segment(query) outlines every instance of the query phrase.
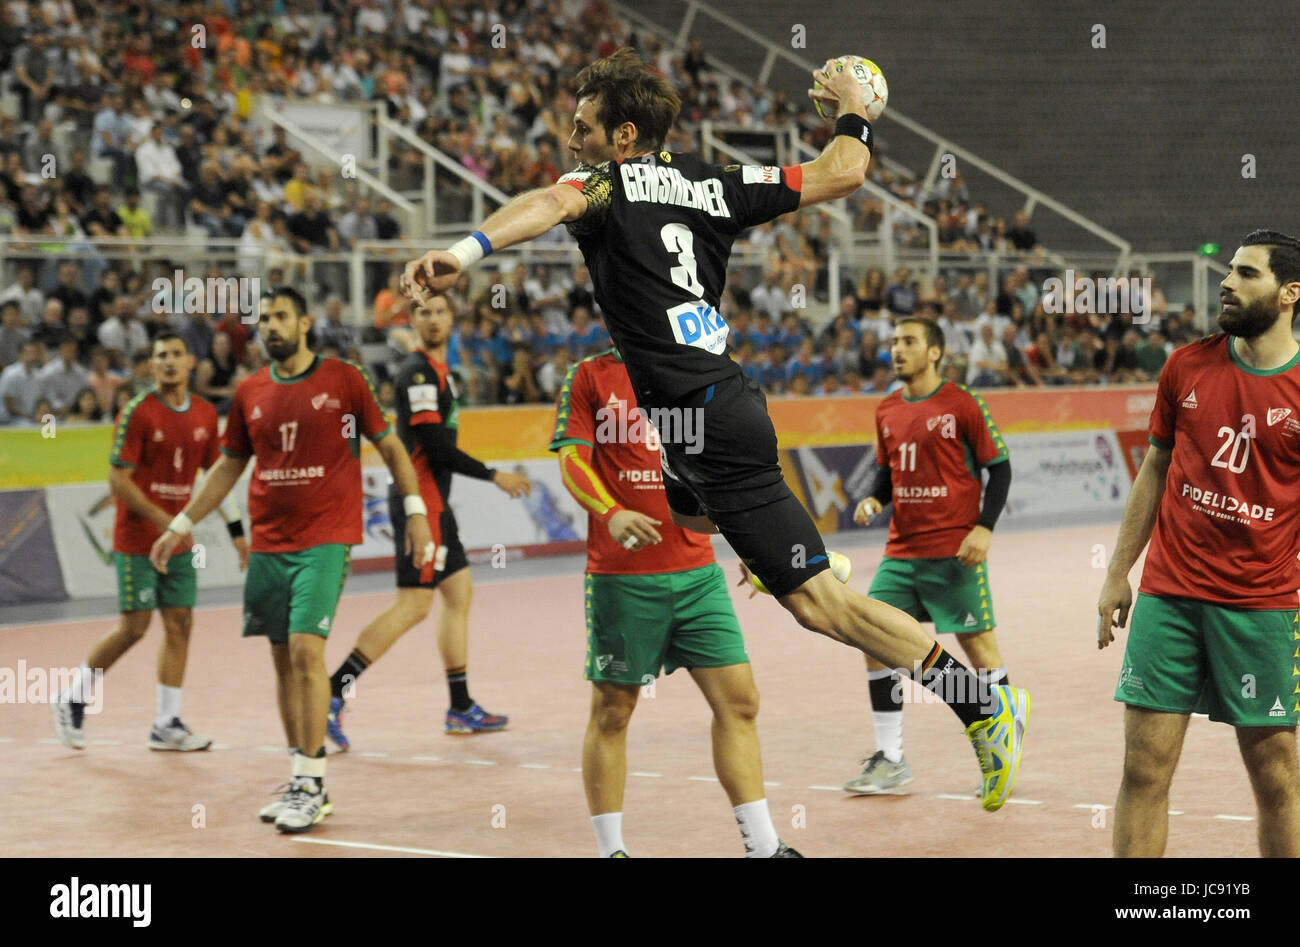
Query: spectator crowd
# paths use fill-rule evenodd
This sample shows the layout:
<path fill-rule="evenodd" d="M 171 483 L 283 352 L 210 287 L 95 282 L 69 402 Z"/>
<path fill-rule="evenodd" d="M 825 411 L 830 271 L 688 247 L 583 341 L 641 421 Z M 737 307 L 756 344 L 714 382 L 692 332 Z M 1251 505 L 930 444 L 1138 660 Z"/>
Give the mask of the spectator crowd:
<path fill-rule="evenodd" d="M 565 148 L 575 104 L 568 80 L 594 57 L 628 44 L 683 91 L 683 111 L 666 147 L 697 151 L 700 122 L 797 130 L 812 148 L 824 146 L 832 127 L 783 93 L 735 81 L 712 70 L 700 39 L 681 50 L 622 25 L 603 0 L 245 0 L 140 3 L 135 0 L 0 0 L 0 85 L 11 114 L 0 114 L 0 236 L 10 241 L 0 269 L 0 420 L 106 420 L 149 381 L 149 340 L 167 327 L 182 332 L 196 358 L 195 389 L 224 407 L 239 379 L 265 362 L 255 329 L 233 314 L 157 312 L 150 288 L 154 275 L 171 272 L 165 237 L 180 232 L 233 242 L 211 258 L 269 285 L 296 284 L 312 302 L 320 351 L 365 361 L 382 385 L 414 341 L 393 264 L 369 263 L 363 294 L 373 305 L 364 326 L 342 318 L 350 274 L 339 264 L 318 259 L 362 241 L 400 239 L 403 226 L 389 201 L 373 199 L 336 168 L 313 167 L 280 128 L 255 121 L 258 101 L 373 102 L 476 177 L 510 194 L 554 181 L 571 163 Z M 1195 337 L 1191 307 L 1171 315 L 1157 290 L 1152 324 L 1137 327 L 1127 318 L 1048 315 L 1042 301 L 1043 251 L 1023 212 L 1001 219 L 969 193 L 959 171 L 929 189 L 872 161 L 871 178 L 936 221 L 946 260 L 995 252 L 1021 261 L 989 284 L 988 270 L 959 265 L 933 281 L 872 269 L 838 287 L 842 306 L 825 325 L 812 324 L 802 294 L 827 301 L 831 223 L 816 211 L 793 214 L 747 232 L 737 246 L 762 263 L 733 272 L 724 304 L 733 356 L 771 394 L 879 393 L 895 387 L 888 351 L 893 318 L 915 314 L 938 320 L 948 339 L 944 375 L 977 386 L 1149 382 L 1171 349 Z M 456 287 L 457 317 L 449 355 L 473 404 L 551 401 L 572 362 L 610 344 L 584 267 L 508 262 Z M 399 192 L 420 189 L 426 164 L 419 150 L 398 144 L 389 152 L 389 181 Z M 434 185 L 441 205 L 469 207 L 469 185 L 440 168 Z M 858 230 L 877 228 L 882 207 L 864 191 L 848 204 Z M 901 248 L 920 246 L 926 231 L 904 221 L 890 237 Z M 124 253 L 99 252 L 87 239 L 117 237 Z M 216 263 L 208 275 L 232 275 Z"/>

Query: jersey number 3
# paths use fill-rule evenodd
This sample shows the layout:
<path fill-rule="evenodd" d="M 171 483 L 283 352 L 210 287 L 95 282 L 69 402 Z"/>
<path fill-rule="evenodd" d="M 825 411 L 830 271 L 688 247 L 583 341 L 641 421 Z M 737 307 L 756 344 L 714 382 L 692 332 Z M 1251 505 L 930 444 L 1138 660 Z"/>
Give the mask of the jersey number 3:
<path fill-rule="evenodd" d="M 679 222 L 663 225 L 660 232 L 661 240 L 670 254 L 675 254 L 679 265 L 669 268 L 669 278 L 676 285 L 697 299 L 666 310 L 675 339 L 680 343 L 718 354 L 724 350 L 729 330 L 719 311 L 703 300 L 704 286 L 699 282 L 697 264 L 693 247 L 693 235 L 689 228 Z"/>

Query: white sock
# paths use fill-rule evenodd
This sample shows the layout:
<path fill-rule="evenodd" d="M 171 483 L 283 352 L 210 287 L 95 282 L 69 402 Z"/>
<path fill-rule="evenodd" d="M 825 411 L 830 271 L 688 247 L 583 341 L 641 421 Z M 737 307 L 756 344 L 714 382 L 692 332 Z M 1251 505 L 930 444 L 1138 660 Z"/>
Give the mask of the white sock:
<path fill-rule="evenodd" d="M 592 816 L 591 821 L 596 835 L 599 857 L 607 858 L 617 851 L 627 851 L 622 836 L 622 812 L 611 812 Z"/>
<path fill-rule="evenodd" d="M 159 683 L 157 688 L 155 725 L 160 728 L 170 725 L 173 718 L 179 718 L 180 714 L 182 689 L 178 687 L 172 687 Z"/>
<path fill-rule="evenodd" d="M 886 759 L 892 762 L 899 762 L 903 756 L 903 713 L 899 711 L 873 712 L 872 716 L 877 750 L 882 751 Z"/>
<path fill-rule="evenodd" d="M 748 857 L 761 858 L 771 857 L 776 851 L 779 845 L 779 840 L 770 816 L 766 798 L 736 806 L 733 810 L 743 838 Z"/>
<path fill-rule="evenodd" d="M 317 777 L 322 783 L 325 775 L 327 761 L 325 756 L 315 757 L 309 757 L 299 750 L 292 755 L 291 762 L 291 773 L 294 778 L 301 777 Z"/>
<path fill-rule="evenodd" d="M 88 703 L 93 695 L 92 686 L 95 676 L 94 672 L 86 662 L 78 668 L 77 673 L 68 689 L 58 696 L 58 702 Z"/>

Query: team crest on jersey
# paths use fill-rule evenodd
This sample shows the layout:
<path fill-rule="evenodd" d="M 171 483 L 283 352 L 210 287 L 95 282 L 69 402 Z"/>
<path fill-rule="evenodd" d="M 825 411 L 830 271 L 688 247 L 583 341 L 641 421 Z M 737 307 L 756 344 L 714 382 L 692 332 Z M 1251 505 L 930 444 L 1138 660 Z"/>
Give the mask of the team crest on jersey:
<path fill-rule="evenodd" d="M 1194 388 L 1182 402 L 1182 407 L 1192 409 L 1198 408 L 1198 402 Z"/>
<path fill-rule="evenodd" d="M 671 163 L 671 154 L 666 151 L 661 151 L 659 156 L 662 161 L 666 163 Z"/>
<path fill-rule="evenodd" d="M 1288 417 L 1291 413 L 1291 409 L 1287 408 L 1269 408 L 1267 416 L 1267 423 L 1270 428 Z"/>
<path fill-rule="evenodd" d="M 208 437 L 208 430 L 204 427 L 200 427 L 195 430 L 193 435 L 196 442 L 200 442 L 205 441 Z"/>
<path fill-rule="evenodd" d="M 414 384 L 421 384 L 426 380 L 422 373 L 416 372 L 412 379 Z"/>
<path fill-rule="evenodd" d="M 164 439 L 164 433 L 160 430 L 156 429 L 153 434 L 153 442 L 162 442 Z"/>
<path fill-rule="evenodd" d="M 324 405 L 328 398 L 328 393 L 322 392 L 312 397 L 311 402 L 314 409 L 319 410 Z"/>
<path fill-rule="evenodd" d="M 957 435 L 957 431 L 955 415 L 949 413 L 928 418 L 926 424 L 928 431 L 933 431 L 936 427 L 940 428 L 941 438 L 951 439 L 955 439 Z"/>

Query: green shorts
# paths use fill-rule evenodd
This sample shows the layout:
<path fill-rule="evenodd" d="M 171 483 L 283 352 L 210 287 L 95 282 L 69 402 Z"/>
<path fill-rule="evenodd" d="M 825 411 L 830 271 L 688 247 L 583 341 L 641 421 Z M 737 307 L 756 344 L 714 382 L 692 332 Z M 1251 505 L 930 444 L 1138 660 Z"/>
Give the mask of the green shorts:
<path fill-rule="evenodd" d="M 1294 727 L 1300 717 L 1300 610 L 1247 610 L 1186 598 L 1153 596 L 1139 592 L 1132 611 L 1129 637 L 1114 699 L 1132 706 L 1178 714 L 1205 713 L 1213 720 L 1240 727 L 1261 726 Z"/>
<path fill-rule="evenodd" d="M 750 662 L 721 568 L 715 563 L 700 568 L 672 573 L 641 575 L 585 575 L 585 605 L 588 640 L 585 675 L 587 680 L 640 686 L 679 668 L 715 668 Z"/>
<path fill-rule="evenodd" d="M 243 636 L 266 636 L 274 643 L 286 643 L 290 633 L 309 633 L 328 638 L 337 605 L 350 566 L 350 547 L 343 544 L 326 544 L 298 551 L 277 553 L 250 553 L 244 595 L 244 615 Z"/>
<path fill-rule="evenodd" d="M 147 555 L 113 552 L 116 569 L 120 612 L 147 611 L 165 607 L 194 608 L 197 595 L 197 575 L 190 550 L 169 557 L 167 574 L 161 574 L 154 569 Z"/>
<path fill-rule="evenodd" d="M 955 557 L 933 558 L 895 558 L 886 556 L 873 576 L 868 596 L 905 611 L 920 622 L 933 622 L 937 633 L 967 634 L 995 629 L 986 562 L 973 567 L 964 566 Z"/>

